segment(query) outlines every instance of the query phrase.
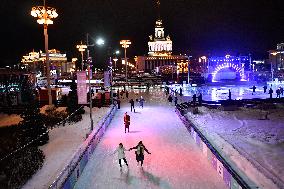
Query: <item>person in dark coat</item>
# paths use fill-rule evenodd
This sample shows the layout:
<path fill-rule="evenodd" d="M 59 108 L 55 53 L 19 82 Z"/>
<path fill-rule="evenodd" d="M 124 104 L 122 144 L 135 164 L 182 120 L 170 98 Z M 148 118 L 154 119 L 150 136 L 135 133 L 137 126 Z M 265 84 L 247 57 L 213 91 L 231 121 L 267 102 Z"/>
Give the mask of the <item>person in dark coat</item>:
<path fill-rule="evenodd" d="M 133 109 L 135 113 L 134 102 L 134 100 L 132 98 L 129 102 L 131 105 L 131 113 Z"/>
<path fill-rule="evenodd" d="M 272 99 L 272 96 L 273 92 L 272 88 L 269 89 L 270 99 Z"/>
<path fill-rule="evenodd" d="M 182 96 L 182 88 L 180 88 L 180 96 Z"/>
<path fill-rule="evenodd" d="M 140 161 L 141 163 L 141 167 L 143 166 L 144 156 L 144 151 L 145 151 L 149 154 L 151 154 L 147 149 L 142 142 L 143 141 L 140 141 L 137 146 L 130 148 L 129 151 L 133 149 L 136 149 L 135 153 L 136 155 L 137 164 L 138 166 Z"/>
<path fill-rule="evenodd" d="M 169 95 L 168 100 L 171 104 L 172 103 L 172 99 L 173 100 L 171 95 Z"/>
<path fill-rule="evenodd" d="M 196 102 L 196 94 L 193 94 L 192 98 L 193 104 L 194 106 Z"/>
<path fill-rule="evenodd" d="M 118 109 L 120 109 L 120 99 L 118 97 L 117 100 Z"/>
<path fill-rule="evenodd" d="M 178 99 L 176 95 L 174 98 L 175 107 L 176 105 L 177 107 L 177 103 Z"/>
<path fill-rule="evenodd" d="M 266 93 L 267 88 L 266 84 L 263 88 L 264 89 L 264 93 Z"/>
<path fill-rule="evenodd" d="M 253 90 L 253 94 L 255 92 L 256 88 L 256 86 L 254 84 L 252 88 Z"/>
<path fill-rule="evenodd" d="M 279 87 L 276 91 L 276 96 L 277 94 L 276 98 L 280 98 L 280 90 Z"/>
<path fill-rule="evenodd" d="M 202 94 L 200 93 L 198 97 L 199 106 L 200 105 L 202 105 Z"/>
<path fill-rule="evenodd" d="M 229 97 L 228 95 L 229 99 L 230 101 L 231 99 L 231 92 L 229 88 Z"/>
<path fill-rule="evenodd" d="M 126 93 L 125 91 L 126 95 L 127 100 L 128 99 L 129 93 L 126 89 Z"/>
<path fill-rule="evenodd" d="M 283 97 L 283 87 L 280 86 L 280 92 Z"/>

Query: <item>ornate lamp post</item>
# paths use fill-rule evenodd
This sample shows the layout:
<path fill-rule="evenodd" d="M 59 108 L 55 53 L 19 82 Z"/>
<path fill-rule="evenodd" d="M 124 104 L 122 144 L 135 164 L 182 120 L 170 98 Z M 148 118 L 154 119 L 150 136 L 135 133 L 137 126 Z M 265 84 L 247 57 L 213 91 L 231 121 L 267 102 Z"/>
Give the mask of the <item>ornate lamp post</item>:
<path fill-rule="evenodd" d="M 87 45 L 82 44 L 82 42 L 81 40 L 81 44 L 77 45 L 76 47 L 79 51 L 80 53 L 81 51 L 81 59 L 82 57 L 81 66 L 81 67 L 82 72 L 84 68 L 83 57 L 83 53 L 85 50 L 86 48 L 87 50 Z"/>
<path fill-rule="evenodd" d="M 114 58 L 113 60 L 115 63 L 114 74 L 115 76 L 116 68 L 116 63 L 118 60 L 118 58 Z"/>
<path fill-rule="evenodd" d="M 128 48 L 131 43 L 130 40 L 121 40 L 120 43 L 124 49 L 125 51 L 125 64 L 126 72 L 125 70 L 126 74 L 126 83 L 127 81 L 127 63 L 126 52 L 126 48 Z"/>
<path fill-rule="evenodd" d="M 32 7 L 31 14 L 34 17 L 38 18 L 37 21 L 39 24 L 43 24 L 44 26 L 45 47 L 46 57 L 46 66 L 47 84 L 49 101 L 49 105 L 52 105 L 51 86 L 49 85 L 51 84 L 50 79 L 50 70 L 49 61 L 48 42 L 48 32 L 47 34 L 48 25 L 53 23 L 52 19 L 57 17 L 58 15 L 55 8 L 49 7 L 47 7 L 44 0 L 44 6 L 38 6 Z"/>

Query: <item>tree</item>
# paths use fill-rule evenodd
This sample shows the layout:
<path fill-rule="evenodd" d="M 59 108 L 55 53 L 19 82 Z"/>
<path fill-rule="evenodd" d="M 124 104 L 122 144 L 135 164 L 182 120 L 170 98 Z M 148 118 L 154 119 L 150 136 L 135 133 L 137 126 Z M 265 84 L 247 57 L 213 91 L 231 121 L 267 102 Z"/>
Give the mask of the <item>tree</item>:
<path fill-rule="evenodd" d="M 20 131 L 22 135 L 21 139 L 23 143 L 24 144 L 31 141 L 37 139 L 40 135 L 44 134 L 38 140 L 33 143 L 33 145 L 41 145 L 46 144 L 49 139 L 48 133 L 47 132 L 47 128 L 44 123 L 42 114 L 40 112 L 39 106 L 37 101 L 36 100 L 34 92 L 34 88 L 28 80 L 23 80 L 22 87 L 23 94 L 22 95 L 25 102 L 25 108 L 21 115 L 22 120 L 19 124 Z"/>
<path fill-rule="evenodd" d="M 77 89 L 77 85 L 75 81 L 75 79 L 73 79 L 70 88 L 71 90 L 68 95 L 67 111 L 69 115 L 73 113 L 80 108 L 79 104 L 78 103 Z M 80 109 L 82 110 L 77 111 L 74 115 L 70 117 L 70 121 L 72 121 L 76 122 L 81 120 L 82 119 L 82 115 L 81 114 L 85 113 L 84 109 Z"/>

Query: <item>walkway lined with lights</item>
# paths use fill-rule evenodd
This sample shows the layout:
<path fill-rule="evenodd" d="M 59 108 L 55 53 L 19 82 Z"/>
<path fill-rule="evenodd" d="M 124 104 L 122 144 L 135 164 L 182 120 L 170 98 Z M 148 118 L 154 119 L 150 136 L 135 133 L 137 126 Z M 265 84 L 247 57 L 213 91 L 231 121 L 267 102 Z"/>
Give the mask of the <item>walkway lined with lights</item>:
<path fill-rule="evenodd" d="M 221 178 L 218 176 L 202 153 L 195 144 L 185 127 L 174 112 L 174 107 L 168 105 L 161 89 L 156 89 L 157 93 L 152 91 L 151 97 L 143 92 L 133 97 L 135 93 L 130 93 L 130 97 L 136 98 L 142 94 L 146 101 L 144 109 L 136 108 L 136 113 L 130 112 L 130 104 L 124 99 L 121 110 L 118 110 L 113 120 L 104 136 L 98 145 L 91 159 L 85 168 L 75 187 L 80 188 L 89 189 L 93 188 L 100 189 L 109 189 L 113 188 L 118 189 L 133 188 L 137 189 L 142 188 L 177 188 L 181 189 L 196 188 L 226 188 Z M 144 168 L 137 167 L 134 150 L 125 153 L 129 164 L 129 170 L 124 164 L 121 172 L 120 172 L 117 158 L 117 154 L 111 155 L 121 141 L 126 149 L 137 145 L 141 139 L 152 155 L 145 154 Z M 127 110 L 131 117 L 130 132 L 124 134 L 123 115 Z"/>

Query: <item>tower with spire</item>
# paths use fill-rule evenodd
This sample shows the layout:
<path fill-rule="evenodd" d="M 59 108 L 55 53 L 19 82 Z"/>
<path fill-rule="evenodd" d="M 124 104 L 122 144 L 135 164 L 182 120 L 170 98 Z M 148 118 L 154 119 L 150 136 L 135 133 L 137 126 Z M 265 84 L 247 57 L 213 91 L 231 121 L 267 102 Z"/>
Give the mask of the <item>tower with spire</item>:
<path fill-rule="evenodd" d="M 188 63 L 188 57 L 185 55 L 172 55 L 172 42 L 170 36 L 165 34 L 163 23 L 160 14 L 160 0 L 156 0 L 155 3 L 156 7 L 157 17 L 155 24 L 155 31 L 154 35 L 149 35 L 148 48 L 148 56 L 138 56 L 135 58 L 137 71 L 142 72 L 162 74 L 166 71 L 171 70 L 171 72 L 177 72 L 180 67 L 185 71 L 188 71 L 183 69 Z"/>
<path fill-rule="evenodd" d="M 172 51 L 172 42 L 169 35 L 166 37 L 165 38 L 163 23 L 162 25 L 162 20 L 160 17 L 160 1 L 158 0 L 156 2 L 157 7 L 157 11 L 158 17 L 156 21 L 155 29 L 155 33 L 154 37 L 151 35 L 149 36 L 150 40 L 148 43 L 148 45 L 149 53 L 148 51 L 149 56 L 167 56 L 171 55 Z"/>

